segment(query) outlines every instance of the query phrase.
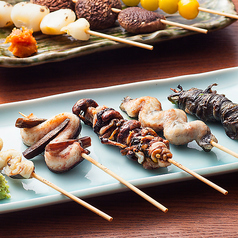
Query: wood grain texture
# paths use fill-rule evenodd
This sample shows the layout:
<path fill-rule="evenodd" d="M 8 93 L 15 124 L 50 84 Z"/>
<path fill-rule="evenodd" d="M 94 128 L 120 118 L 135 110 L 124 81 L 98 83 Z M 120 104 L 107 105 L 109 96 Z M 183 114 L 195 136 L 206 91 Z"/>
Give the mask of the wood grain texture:
<path fill-rule="evenodd" d="M 119 238 L 130 237 L 219 237 L 238 237 L 238 221 L 237 217 L 238 211 L 238 172 L 229 174 L 211 177 L 212 181 L 229 191 L 226 197 L 201 182 L 194 179 L 188 181 L 142 189 L 146 193 L 169 208 L 169 212 L 165 214 L 131 191 L 88 199 L 85 201 L 113 216 L 114 220 L 110 223 L 77 204 L 73 202 L 0 215 L 1 237 L 115 237 Z M 173 77 L 183 75 L 200 73 L 215 70 L 238 66 L 238 21 L 226 28 L 206 35 L 200 34 L 161 43 L 154 45 L 154 50 L 150 51 L 133 47 L 117 50 L 98 53 L 57 63 L 52 63 L 26 68 L 0 68 L 0 103 L 5 103 L 31 99 L 61 93 L 91 88 L 95 88 L 141 81 Z M 235 4 L 238 8 L 238 0 L 234 0 Z"/>

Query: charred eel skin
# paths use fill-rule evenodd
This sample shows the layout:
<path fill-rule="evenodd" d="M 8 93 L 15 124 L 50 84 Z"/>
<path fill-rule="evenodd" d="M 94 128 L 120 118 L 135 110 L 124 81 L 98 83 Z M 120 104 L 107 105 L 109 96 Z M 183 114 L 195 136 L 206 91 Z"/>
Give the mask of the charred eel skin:
<path fill-rule="evenodd" d="M 179 109 L 183 109 L 186 113 L 194 115 L 205 122 L 208 121 L 212 122 L 217 121 L 221 122 L 223 126 L 228 137 L 237 141 L 238 137 L 238 104 L 233 102 L 227 98 L 224 94 L 218 94 L 216 90 L 212 90 L 212 87 L 218 85 L 215 83 L 210 85 L 204 90 L 196 88 L 192 88 L 188 90 L 184 90 L 181 85 L 178 85 L 177 89 L 170 89 L 175 92 L 169 96 L 168 95 L 168 100 L 177 105 Z"/>

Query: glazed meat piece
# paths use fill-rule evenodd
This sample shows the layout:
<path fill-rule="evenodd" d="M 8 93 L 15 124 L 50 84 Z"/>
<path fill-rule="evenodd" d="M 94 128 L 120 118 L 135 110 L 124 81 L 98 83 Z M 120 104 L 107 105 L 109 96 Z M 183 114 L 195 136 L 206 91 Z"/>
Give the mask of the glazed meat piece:
<path fill-rule="evenodd" d="M 75 9 L 75 13 L 76 11 L 77 18 L 84 18 L 89 22 L 91 31 L 92 30 L 96 30 L 105 29 L 113 26 L 115 23 L 118 14 L 113 12 L 110 8 L 114 8 L 121 9 L 121 4 L 120 0 L 79 0 L 76 2 Z"/>
<path fill-rule="evenodd" d="M 197 144 L 205 151 L 209 151 L 212 149 L 211 140 L 217 142 L 217 140 L 210 130 L 208 126 L 204 122 L 197 120 L 198 121 L 187 122 L 187 117 L 184 111 L 177 109 L 170 109 L 162 112 L 161 104 L 158 99 L 154 97 L 148 96 L 134 99 L 128 97 L 125 98 L 120 106 L 121 110 L 125 111 L 130 117 L 138 117 L 139 120 L 144 127 L 149 127 L 157 131 L 163 131 L 165 137 L 171 144 L 180 145 L 186 144 L 196 139 Z"/>
<path fill-rule="evenodd" d="M 77 138 L 81 130 L 81 123 L 78 117 L 74 114 L 65 112 L 65 113 L 58 114 L 51 118 L 33 127 L 29 127 L 21 128 L 20 131 L 22 139 L 25 145 L 30 146 L 30 147 L 22 153 L 28 160 L 39 154 L 45 151 L 44 155 L 46 164 L 50 170 L 56 173 L 62 173 L 67 171 L 73 168 L 83 160 L 82 153 L 89 154 L 89 151 L 84 148 L 91 146 L 91 140 L 89 137 L 83 138 Z M 32 113 L 26 119 L 36 118 Z"/>
<path fill-rule="evenodd" d="M 194 115 L 198 118 L 204 121 L 217 121 L 221 122 L 224 128 L 227 135 L 232 139 L 238 139 L 238 104 L 233 102 L 227 98 L 222 94 L 217 94 L 216 90 L 211 90 L 213 86 L 217 86 L 217 84 L 211 84 L 204 90 L 196 88 L 192 88 L 188 90 L 184 90 L 179 84 L 178 89 L 172 89 L 175 93 L 169 96 L 168 100 L 175 104 L 181 109 L 190 114 Z"/>
<path fill-rule="evenodd" d="M 75 3 L 71 0 L 31 0 L 31 3 L 37 4 L 39 5 L 48 7 L 50 11 L 51 12 L 61 9 L 69 9 L 74 10 L 75 6 Z"/>
<path fill-rule="evenodd" d="M 154 31 L 165 29 L 166 25 L 161 22 L 160 20 L 165 18 L 164 16 L 155 12 L 150 11 L 137 7 L 131 7 L 123 10 L 119 13 L 118 17 L 118 21 L 121 26 L 129 32 L 136 34 L 145 33 L 156 32 Z"/>
<path fill-rule="evenodd" d="M 99 137 L 102 143 L 119 147 L 122 155 L 126 155 L 130 159 L 134 160 L 141 164 L 146 169 L 153 169 L 161 167 L 166 167 L 171 164 L 167 160 L 173 157 L 169 149 L 169 142 L 158 136 L 156 132 L 150 128 L 143 128 L 138 120 L 125 120 L 118 111 L 104 106 L 100 107 L 93 99 L 80 99 L 73 107 L 73 111 L 86 125 L 91 125 L 94 131 Z"/>

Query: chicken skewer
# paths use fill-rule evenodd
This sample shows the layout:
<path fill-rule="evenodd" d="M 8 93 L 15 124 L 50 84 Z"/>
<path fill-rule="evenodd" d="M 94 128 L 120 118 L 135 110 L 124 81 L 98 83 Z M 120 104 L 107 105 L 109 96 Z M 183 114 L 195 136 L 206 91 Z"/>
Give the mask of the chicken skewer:
<path fill-rule="evenodd" d="M 103 144 L 108 144 L 120 147 L 122 155 L 125 155 L 129 158 L 138 161 L 138 163 L 142 164 L 144 168 L 149 169 L 169 166 L 171 163 L 177 166 L 212 187 L 225 195 L 228 193 L 227 191 L 192 171 L 173 160 L 171 152 L 169 150 L 169 146 L 168 141 L 159 137 L 153 129 L 146 127 L 142 127 L 140 122 L 133 120 L 124 120 L 119 112 L 105 106 L 101 107 L 92 99 L 80 99 L 73 107 L 73 113 L 79 116 L 84 123 L 91 126 L 100 139 Z"/>
<path fill-rule="evenodd" d="M 81 149 L 80 153 L 80 157 L 81 157 L 87 160 L 110 175 L 143 198 L 164 212 L 166 212 L 169 210 L 167 208 L 143 192 L 133 185 L 104 166 L 89 156 L 88 153 Z M 30 159 L 42 152 L 46 146 L 46 152 L 49 145 L 50 144 L 55 144 L 51 142 L 53 141 L 49 142 L 52 138 L 55 135 L 48 135 L 51 134 L 53 130 L 47 134 L 39 140 L 34 144 L 25 151 L 22 153 L 24 154 L 26 158 Z M 19 118 L 16 122 L 16 126 L 21 128 L 23 129 L 32 128 L 36 127 L 41 124 L 46 122 L 46 120 L 44 119 L 37 118 L 32 114 L 31 113 L 28 117 L 22 113 L 19 113 L 25 118 Z M 83 148 L 89 146 L 88 137 L 84 138 L 86 139 L 79 139 L 81 140 L 81 144 Z M 55 166 L 51 165 L 50 169 L 55 172 L 63 172 L 60 168 L 60 171 L 56 171 Z M 57 150 L 53 152 L 56 153 L 62 154 L 60 151 L 61 147 L 62 146 L 57 146 Z M 42 140 L 45 141 L 44 137 L 48 137 L 47 138 L 46 142 L 42 142 Z M 35 130 L 30 133 L 34 133 L 39 130 L 33 129 Z M 27 137 L 22 133 L 23 137 L 23 139 Z M 43 145 L 42 148 L 39 149 L 39 145 Z M 63 147 L 63 149 L 68 151 L 67 148 Z M 66 146 L 71 146 L 71 144 L 66 144 Z M 41 129 L 45 126 L 41 125 Z M 72 152 L 69 156 L 73 156 Z M 46 125 L 49 126 L 49 121 Z M 71 159 L 70 158 L 66 159 L 66 161 Z M 60 162 L 56 161 L 57 165 Z M 57 136 L 54 140 L 56 139 L 58 141 Z M 52 119 L 48 120 L 52 122 Z M 64 122 L 60 124 L 61 126 Z M 52 161 L 55 163 L 55 160 Z M 56 129 L 58 128 L 60 127 L 56 127 Z M 77 152 L 77 156 L 79 156 Z M 45 155 L 45 157 L 47 156 L 49 155 Z M 48 145 L 46 144 L 49 143 Z"/>
<path fill-rule="evenodd" d="M 0 170 L 3 170 L 5 174 L 11 178 L 16 179 L 27 179 L 34 178 L 47 185 L 78 203 L 88 209 L 100 216 L 109 221 L 112 221 L 113 219 L 112 217 L 103 212 L 89 204 L 79 198 L 59 187 L 45 179 L 34 172 L 35 168 L 33 162 L 29 160 L 22 160 L 22 154 L 19 152 L 15 150 L 12 149 L 10 150 L 0 152 Z"/>

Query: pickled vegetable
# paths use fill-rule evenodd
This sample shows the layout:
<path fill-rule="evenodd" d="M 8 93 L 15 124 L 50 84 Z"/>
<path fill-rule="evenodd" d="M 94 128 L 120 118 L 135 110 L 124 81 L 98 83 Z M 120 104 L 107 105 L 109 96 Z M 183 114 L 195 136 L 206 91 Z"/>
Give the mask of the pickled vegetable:
<path fill-rule="evenodd" d="M 24 27 L 22 27 L 22 30 L 14 28 L 12 32 L 6 39 L 5 43 L 6 43 L 10 42 L 11 44 L 8 50 L 12 52 L 14 56 L 16 56 L 22 58 L 30 56 L 37 52 L 37 43 L 35 39 L 32 34 L 34 32 Z"/>

